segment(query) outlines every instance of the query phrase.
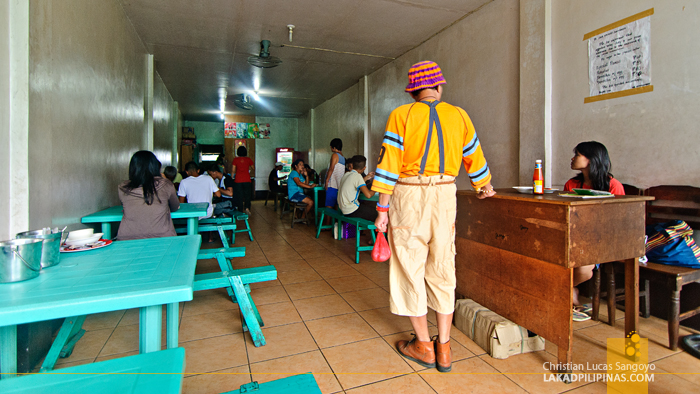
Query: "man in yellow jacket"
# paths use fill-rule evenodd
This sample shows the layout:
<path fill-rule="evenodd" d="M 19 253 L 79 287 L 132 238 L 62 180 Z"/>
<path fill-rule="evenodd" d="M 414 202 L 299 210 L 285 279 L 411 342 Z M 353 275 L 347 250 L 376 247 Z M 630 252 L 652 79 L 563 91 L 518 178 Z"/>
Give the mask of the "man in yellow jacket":
<path fill-rule="evenodd" d="M 386 231 L 390 222 L 389 243 L 391 249 L 390 272 L 391 311 L 395 314 L 409 317 L 417 336 L 410 341 L 399 341 L 396 346 L 401 355 L 426 367 L 436 367 L 441 372 L 450 372 L 451 366 L 450 332 L 455 301 L 455 246 L 456 189 L 455 178 L 463 164 L 480 199 L 495 195 L 491 183 L 491 174 L 470 118 L 464 110 L 440 101 L 445 80 L 438 65 L 431 61 L 424 61 L 411 66 L 408 75 L 409 82 L 405 90 L 416 102 L 401 106 L 392 111 L 387 124 L 372 189 L 380 194 L 375 223 L 379 231 Z M 428 306 L 436 312 L 439 338 L 430 338 L 426 317 Z"/>

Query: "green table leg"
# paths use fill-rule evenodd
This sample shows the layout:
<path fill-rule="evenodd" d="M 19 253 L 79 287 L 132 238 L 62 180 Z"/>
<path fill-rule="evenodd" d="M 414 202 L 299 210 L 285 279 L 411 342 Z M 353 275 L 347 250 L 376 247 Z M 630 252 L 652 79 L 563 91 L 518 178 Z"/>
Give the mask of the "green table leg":
<path fill-rule="evenodd" d="M 190 235 L 194 235 L 198 234 L 198 219 L 199 218 L 196 217 L 192 218 L 188 218 L 187 221 L 187 234 Z"/>
<path fill-rule="evenodd" d="M 172 303 L 167 305 L 166 309 L 167 317 L 167 339 L 166 341 L 168 349 L 176 348 L 178 347 L 179 313 L 179 303 Z"/>
<path fill-rule="evenodd" d="M 42 372 L 51 371 L 59 357 L 69 357 L 75 345 L 85 332 L 82 328 L 86 316 L 80 316 L 66 317 L 49 351 L 42 364 L 40 371 Z"/>
<path fill-rule="evenodd" d="M 162 311 L 162 305 L 158 305 L 154 306 L 142 307 L 140 309 L 139 334 L 139 350 L 140 354 L 152 352 L 161 350 Z"/>
<path fill-rule="evenodd" d="M 112 226 L 110 222 L 104 222 L 101 224 L 101 228 L 103 233 L 102 239 L 109 240 L 113 239 L 112 238 L 111 231 Z"/>
<path fill-rule="evenodd" d="M 0 376 L 4 379 L 15 377 L 17 372 L 17 334 L 16 325 L 12 325 L 8 326 L 0 327 L 0 365 L 2 374 Z"/>
<path fill-rule="evenodd" d="M 318 189 L 314 188 L 314 213 L 315 225 L 318 225 Z"/>

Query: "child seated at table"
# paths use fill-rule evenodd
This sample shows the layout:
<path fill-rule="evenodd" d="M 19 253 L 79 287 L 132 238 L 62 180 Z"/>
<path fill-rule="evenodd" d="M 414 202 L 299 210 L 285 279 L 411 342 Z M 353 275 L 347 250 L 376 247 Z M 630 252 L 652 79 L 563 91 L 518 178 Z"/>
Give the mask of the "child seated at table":
<path fill-rule="evenodd" d="M 611 164 L 607 149 L 603 144 L 595 141 L 579 143 L 574 149 L 574 155 L 571 160 L 571 169 L 580 171 L 580 173 L 565 184 L 564 191 L 569 192 L 576 188 L 606 191 L 616 195 L 624 195 L 624 187 L 611 173 Z M 595 265 L 588 265 L 581 267 L 574 268 L 573 304 L 575 308 L 574 321 L 581 321 L 591 319 L 586 313 L 590 313 L 591 307 L 581 305 L 578 295 L 579 291 L 576 286 L 592 278 Z"/>
<path fill-rule="evenodd" d="M 375 192 L 370 190 L 366 185 L 366 181 L 372 178 L 373 172 L 363 177 L 362 174 L 366 168 L 366 158 L 361 155 L 356 155 L 351 158 L 352 169 L 341 178 L 338 194 L 338 205 L 341 211 L 345 216 L 361 218 L 374 222 L 377 216 L 374 202 L 370 203 L 359 199 L 361 193 L 367 198 L 374 196 Z"/>
<path fill-rule="evenodd" d="M 174 184 L 176 191 L 179 187 L 179 185 L 183 178 L 182 177 L 177 170 L 177 168 L 173 166 L 167 166 L 163 171 L 163 176 Z"/>
<path fill-rule="evenodd" d="M 138 151 L 132 156 L 129 166 L 129 179 L 118 186 L 118 195 L 123 207 L 123 217 L 117 235 L 117 240 L 124 240 L 176 236 L 170 213 L 179 209 L 180 204 L 178 200 L 174 186 L 170 181 L 162 177 L 160 172 L 161 164 L 153 153 L 149 151 Z"/>

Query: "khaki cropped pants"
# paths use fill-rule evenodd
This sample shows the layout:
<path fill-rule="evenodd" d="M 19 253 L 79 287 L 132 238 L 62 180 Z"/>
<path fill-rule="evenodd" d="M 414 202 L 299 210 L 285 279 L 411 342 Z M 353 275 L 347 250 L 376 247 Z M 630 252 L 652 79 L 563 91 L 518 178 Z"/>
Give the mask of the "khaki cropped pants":
<path fill-rule="evenodd" d="M 448 314 L 454 311 L 456 281 L 455 272 L 455 249 L 456 187 L 453 176 L 437 176 L 400 178 L 394 189 L 389 214 L 389 243 L 392 253 L 390 261 L 390 308 L 392 313 L 404 316 L 422 316 L 426 314 L 429 307 L 439 313 Z"/>

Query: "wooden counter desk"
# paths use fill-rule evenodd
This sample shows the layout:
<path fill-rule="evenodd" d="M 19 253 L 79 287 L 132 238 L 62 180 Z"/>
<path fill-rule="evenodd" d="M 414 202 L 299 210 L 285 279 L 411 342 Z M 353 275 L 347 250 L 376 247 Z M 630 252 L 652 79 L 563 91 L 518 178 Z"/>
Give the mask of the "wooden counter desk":
<path fill-rule="evenodd" d="M 572 323 L 573 267 L 618 261 L 625 261 L 625 333 L 638 330 L 638 257 L 644 256 L 645 204 L 654 197 L 636 196 L 617 196 L 608 198 L 588 199 L 561 197 L 556 194 L 535 195 L 521 194 L 511 189 L 497 189 L 497 195 L 480 201 L 472 191 L 457 191 L 456 256 L 457 293 L 472 299 L 484 306 L 545 338 L 558 346 L 558 363 L 571 365 L 573 329 Z"/>

